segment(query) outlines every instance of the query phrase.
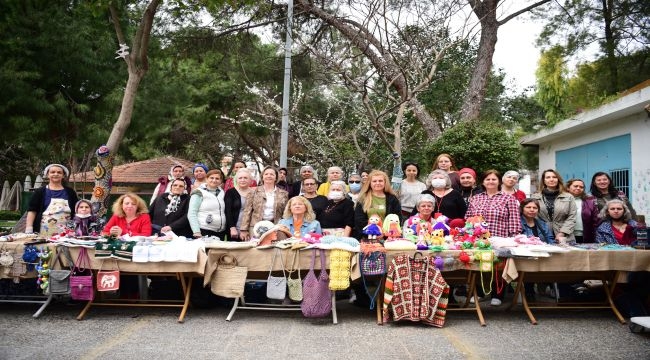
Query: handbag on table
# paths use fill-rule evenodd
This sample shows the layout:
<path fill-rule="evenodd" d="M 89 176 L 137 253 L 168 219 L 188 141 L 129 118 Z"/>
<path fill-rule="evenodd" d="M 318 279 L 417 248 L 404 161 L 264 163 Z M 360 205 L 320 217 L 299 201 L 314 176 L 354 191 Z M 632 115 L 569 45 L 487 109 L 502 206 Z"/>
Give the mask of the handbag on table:
<path fill-rule="evenodd" d="M 70 277 L 71 297 L 74 300 L 83 300 L 92 301 L 94 298 L 93 276 L 90 264 L 90 260 L 86 248 L 82 247 L 74 265 L 73 271 Z"/>
<path fill-rule="evenodd" d="M 96 281 L 97 291 L 115 291 L 119 290 L 120 282 L 120 275 L 119 266 L 116 260 L 113 260 L 117 269 L 107 271 L 102 269 L 104 262 L 103 260 L 101 266 L 97 273 L 97 277 Z"/>
<path fill-rule="evenodd" d="M 272 299 L 279 300 L 283 300 L 286 296 L 287 284 L 287 280 L 285 271 L 284 266 L 284 262 L 282 258 L 282 249 L 276 249 L 271 264 L 268 278 L 267 279 L 267 298 Z M 279 252 L 282 266 L 282 270 L 283 276 L 280 277 L 272 276 L 272 272 L 274 267 L 275 260 Z"/>
<path fill-rule="evenodd" d="M 248 267 L 239 266 L 236 258 L 229 254 L 225 253 L 218 257 L 216 271 L 212 278 L 210 284 L 212 293 L 216 295 L 228 298 L 238 298 L 243 296 L 248 272 Z"/>
<path fill-rule="evenodd" d="M 57 260 L 60 266 L 60 270 L 50 269 L 48 293 L 55 295 L 69 295 L 71 292 L 70 277 L 73 271 L 74 263 L 72 259 L 68 248 L 64 246 L 58 246 L 56 249 L 56 253 L 52 263 L 53 267 L 56 266 Z M 61 258 L 61 254 L 66 258 L 68 266 L 64 265 Z"/>
<path fill-rule="evenodd" d="M 329 279 L 326 268 L 325 259 L 325 254 L 324 250 L 320 249 L 320 255 L 321 267 L 319 276 L 317 277 L 314 270 L 314 266 L 316 254 L 316 248 L 312 253 L 311 264 L 310 269 L 303 282 L 303 300 L 301 304 L 301 310 L 304 316 L 310 318 L 315 318 L 327 316 L 331 311 L 332 306 L 331 293 L 329 289 Z"/>
<path fill-rule="evenodd" d="M 302 281 L 300 271 L 300 262 L 298 258 L 298 266 L 296 270 L 295 268 L 296 258 L 299 257 L 299 249 L 293 251 L 293 258 L 290 270 L 287 272 L 289 273 L 287 281 L 289 299 L 293 301 L 299 302 L 303 300 Z M 292 278 L 292 274 L 297 271 L 297 278 Z"/>

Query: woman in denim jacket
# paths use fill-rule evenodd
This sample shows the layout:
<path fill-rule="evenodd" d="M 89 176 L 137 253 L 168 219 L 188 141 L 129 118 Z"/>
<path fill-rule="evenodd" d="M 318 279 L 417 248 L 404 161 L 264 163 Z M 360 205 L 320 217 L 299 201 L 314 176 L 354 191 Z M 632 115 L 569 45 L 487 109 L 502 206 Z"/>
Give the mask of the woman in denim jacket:
<path fill-rule="evenodd" d="M 301 196 L 293 197 L 287 202 L 282 219 L 277 223 L 286 226 L 290 231 L 294 238 L 302 238 L 306 235 L 311 233 L 322 234 L 322 230 L 320 224 L 316 219 L 310 203 L 307 199 Z"/>
<path fill-rule="evenodd" d="M 543 221 L 537 217 L 539 210 L 539 205 L 538 200 L 532 198 L 528 198 L 523 200 L 520 206 L 522 233 L 528 237 L 533 236 L 538 237 L 540 240 L 550 244 L 555 244 L 555 239 L 553 233 L 549 228 L 546 222 Z"/>

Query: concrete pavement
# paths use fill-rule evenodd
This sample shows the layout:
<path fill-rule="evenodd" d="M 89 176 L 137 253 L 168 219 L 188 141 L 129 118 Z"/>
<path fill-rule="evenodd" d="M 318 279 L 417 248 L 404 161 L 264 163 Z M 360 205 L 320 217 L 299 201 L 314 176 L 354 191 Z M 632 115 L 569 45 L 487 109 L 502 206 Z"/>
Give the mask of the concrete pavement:
<path fill-rule="evenodd" d="M 536 311 L 539 325 L 531 325 L 521 307 L 509 312 L 483 304 L 487 325 L 481 328 L 473 312 L 448 312 L 445 328 L 439 329 L 415 323 L 392 323 L 382 326 L 375 325 L 375 313 L 350 305 L 345 300 L 337 302 L 340 324 L 332 325 L 331 318 L 314 320 L 303 318 L 300 312 L 272 312 L 239 310 L 231 322 L 224 321 L 229 309 L 190 309 L 184 324 L 176 323 L 178 311 L 174 309 L 93 308 L 82 322 L 74 319 L 82 307 L 56 303 L 47 309 L 39 319 L 30 318 L 36 305 L 0 304 L 0 359 L 335 359 L 434 359 L 572 359 L 650 359 L 650 334 L 632 334 L 627 325 L 621 325 L 608 310 L 558 312 L 554 311 Z"/>

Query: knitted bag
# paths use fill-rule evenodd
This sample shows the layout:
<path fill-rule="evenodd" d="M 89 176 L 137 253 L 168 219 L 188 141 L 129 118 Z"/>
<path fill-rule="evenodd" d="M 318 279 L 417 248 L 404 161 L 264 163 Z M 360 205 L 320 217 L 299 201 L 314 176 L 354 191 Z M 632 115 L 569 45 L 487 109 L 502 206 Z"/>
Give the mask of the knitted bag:
<path fill-rule="evenodd" d="M 74 300 L 83 300 L 92 301 L 94 298 L 93 276 L 86 248 L 81 247 L 78 257 L 74 265 L 73 273 L 70 278 L 71 292 L 71 298 Z"/>
<path fill-rule="evenodd" d="M 350 287 L 350 266 L 351 252 L 338 249 L 330 250 L 330 275 L 329 290 L 344 290 Z"/>
<path fill-rule="evenodd" d="M 293 301 L 299 302 L 303 300 L 302 280 L 300 273 L 300 262 L 298 258 L 298 266 L 296 270 L 294 267 L 296 262 L 296 258 L 299 257 L 299 249 L 293 252 L 293 258 L 292 262 L 291 267 L 288 272 L 289 274 L 287 279 L 288 293 L 289 298 Z M 292 274 L 297 271 L 297 278 L 292 278 Z"/>
<path fill-rule="evenodd" d="M 385 274 L 386 270 L 386 253 L 375 251 L 367 254 L 362 253 L 364 252 L 359 253 L 359 262 L 360 270 L 362 275 L 381 275 Z"/>
<path fill-rule="evenodd" d="M 328 287 L 329 278 L 326 270 L 325 257 L 325 253 L 321 248 L 320 251 L 321 271 L 317 278 L 314 271 L 314 265 L 316 254 L 316 249 L 313 249 L 310 269 L 303 282 L 303 300 L 301 304 L 301 309 L 304 316 L 310 318 L 314 318 L 327 316 L 331 311 L 332 303 L 331 296 L 331 292 Z"/>
<path fill-rule="evenodd" d="M 57 270 L 54 269 L 50 270 L 50 277 L 48 290 L 50 294 L 61 295 L 67 295 L 71 293 L 70 278 L 73 270 L 74 264 L 71 258 L 68 248 L 64 246 L 60 246 L 56 248 L 56 254 L 52 263 L 53 267 L 56 266 L 57 259 L 61 269 Z M 59 256 L 62 253 L 69 263 L 67 269 Z"/>
<path fill-rule="evenodd" d="M 284 265 L 284 262 L 282 258 L 282 249 L 276 248 L 270 268 L 269 273 L 267 280 L 267 298 L 272 299 L 278 300 L 282 300 L 286 297 L 287 281 Z M 280 254 L 280 259 L 282 267 L 283 276 L 280 277 L 272 276 L 273 267 L 278 253 Z"/>

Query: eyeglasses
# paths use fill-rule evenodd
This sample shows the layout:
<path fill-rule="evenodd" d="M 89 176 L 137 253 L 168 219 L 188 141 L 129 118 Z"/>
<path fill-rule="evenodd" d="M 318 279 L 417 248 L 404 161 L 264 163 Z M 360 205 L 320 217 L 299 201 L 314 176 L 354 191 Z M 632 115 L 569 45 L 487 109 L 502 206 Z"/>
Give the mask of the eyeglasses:
<path fill-rule="evenodd" d="M 349 183 L 353 183 L 356 184 L 361 183 L 361 180 L 350 180 Z"/>

